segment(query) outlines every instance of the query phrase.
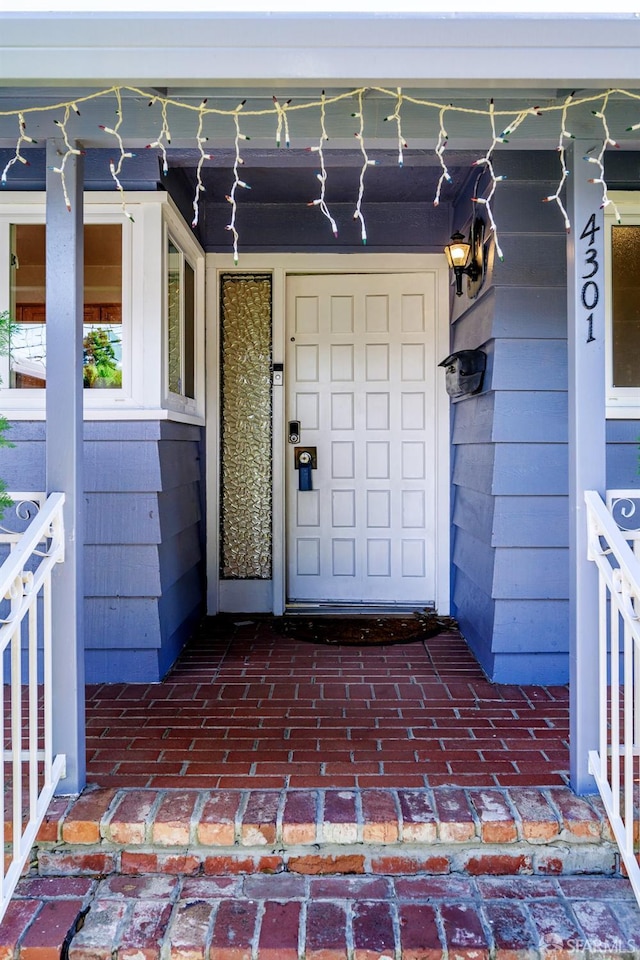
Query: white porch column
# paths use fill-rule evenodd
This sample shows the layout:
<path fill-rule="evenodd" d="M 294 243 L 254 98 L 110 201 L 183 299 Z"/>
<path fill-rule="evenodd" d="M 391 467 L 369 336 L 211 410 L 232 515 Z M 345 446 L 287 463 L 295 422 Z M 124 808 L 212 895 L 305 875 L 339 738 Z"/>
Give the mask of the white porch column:
<path fill-rule="evenodd" d="M 597 165 L 585 163 L 583 157 L 596 141 L 573 143 L 567 162 L 571 173 L 567 200 L 571 229 L 567 242 L 569 454 L 570 672 L 570 762 L 571 784 L 577 794 L 596 792 L 595 782 L 588 771 L 588 751 L 598 747 L 598 577 L 596 565 L 587 560 L 587 529 L 584 490 L 593 489 L 604 495 L 606 484 L 604 266 L 604 217 L 600 205 L 602 201 L 602 184 L 589 184 L 588 177 L 599 177 Z"/>
<path fill-rule="evenodd" d="M 64 172 L 72 211 L 67 210 L 59 177 L 52 169 L 60 164 L 60 151 L 66 151 L 63 142 L 50 140 L 47 144 L 46 215 L 46 310 L 47 362 L 46 371 L 46 492 L 60 491 L 65 493 L 65 562 L 56 567 L 53 577 L 53 752 L 66 754 L 66 776 L 59 784 L 57 793 L 76 794 L 84 788 L 86 780 L 83 606 L 84 602 L 83 564 L 83 382 L 82 377 L 83 343 L 83 157 L 74 155 L 67 159 Z"/>

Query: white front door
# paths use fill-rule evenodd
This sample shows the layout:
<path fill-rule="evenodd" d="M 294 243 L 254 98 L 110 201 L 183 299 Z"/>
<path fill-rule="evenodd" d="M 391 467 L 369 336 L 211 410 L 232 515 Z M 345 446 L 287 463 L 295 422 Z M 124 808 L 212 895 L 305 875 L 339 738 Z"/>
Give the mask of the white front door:
<path fill-rule="evenodd" d="M 286 511 L 287 601 L 380 604 L 429 604 L 437 599 L 436 569 L 438 428 L 436 411 L 437 371 L 437 273 L 427 272 L 401 274 L 355 274 L 288 276 L 286 295 L 286 429 L 290 422 L 300 422 L 299 442 L 286 444 Z M 299 470 L 295 469 L 295 446 L 317 448 L 317 469 L 312 470 L 312 490 L 299 490 Z M 448 515 L 439 519 L 448 527 Z"/>

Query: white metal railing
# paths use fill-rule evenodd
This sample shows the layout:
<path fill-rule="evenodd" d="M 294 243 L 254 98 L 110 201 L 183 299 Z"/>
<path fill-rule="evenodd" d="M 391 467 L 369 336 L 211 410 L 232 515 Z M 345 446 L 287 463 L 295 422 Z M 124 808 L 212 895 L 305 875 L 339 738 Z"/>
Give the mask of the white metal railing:
<path fill-rule="evenodd" d="M 8 544 L 7 554 L 0 568 L 0 714 L 3 718 L 3 761 L 0 773 L 0 797 L 2 801 L 2 818 L 0 822 L 0 850 L 9 842 L 10 852 L 0 877 L 0 921 L 4 914 L 57 785 L 65 770 L 65 755 L 53 756 L 51 577 L 53 566 L 64 559 L 63 494 L 9 494 L 16 506 L 0 527 L 0 543 Z M 11 530 L 9 526 L 24 526 L 22 531 Z"/>
<path fill-rule="evenodd" d="M 589 769 L 596 781 L 636 897 L 640 903 L 640 872 L 636 852 L 640 820 L 634 794 L 639 773 L 640 743 L 640 559 L 632 547 L 640 545 L 640 491 L 609 491 L 606 505 L 597 492 L 585 491 L 589 537 L 588 556 L 597 566 L 599 573 L 599 747 L 589 753 Z"/>

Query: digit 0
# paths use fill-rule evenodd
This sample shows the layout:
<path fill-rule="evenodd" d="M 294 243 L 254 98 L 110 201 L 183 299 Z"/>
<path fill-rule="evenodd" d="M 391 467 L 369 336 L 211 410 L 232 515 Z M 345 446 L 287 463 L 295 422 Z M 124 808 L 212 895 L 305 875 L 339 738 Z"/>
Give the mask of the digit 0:
<path fill-rule="evenodd" d="M 586 310 L 593 311 L 599 302 L 599 291 L 598 286 L 594 280 L 588 280 L 583 286 L 581 294 L 582 305 Z"/>

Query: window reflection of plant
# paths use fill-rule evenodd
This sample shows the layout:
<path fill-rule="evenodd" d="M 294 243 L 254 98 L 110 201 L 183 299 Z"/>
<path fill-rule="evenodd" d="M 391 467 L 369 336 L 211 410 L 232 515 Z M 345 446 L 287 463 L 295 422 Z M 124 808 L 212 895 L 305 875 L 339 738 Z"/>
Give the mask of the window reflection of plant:
<path fill-rule="evenodd" d="M 5 356 L 9 353 L 11 335 L 15 327 L 15 325 L 8 311 L 0 312 L 0 356 Z M 2 519 L 5 510 L 12 505 L 13 502 L 6 492 L 6 482 L 0 479 L 0 519 Z M 10 441 L 6 439 L 5 433 L 11 427 L 5 417 L 0 415 L 0 448 L 14 446 Z"/>
<path fill-rule="evenodd" d="M 118 367 L 115 353 L 110 337 L 110 331 L 104 328 L 96 328 L 87 333 L 83 341 L 83 382 L 85 387 L 92 388 L 120 388 L 122 384 L 122 372 Z"/>

